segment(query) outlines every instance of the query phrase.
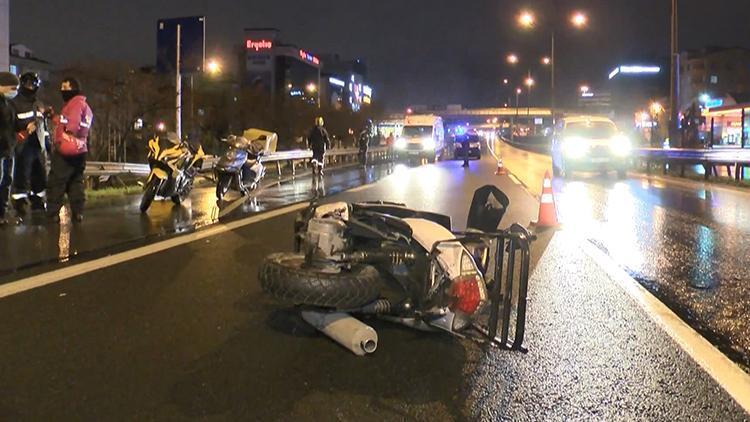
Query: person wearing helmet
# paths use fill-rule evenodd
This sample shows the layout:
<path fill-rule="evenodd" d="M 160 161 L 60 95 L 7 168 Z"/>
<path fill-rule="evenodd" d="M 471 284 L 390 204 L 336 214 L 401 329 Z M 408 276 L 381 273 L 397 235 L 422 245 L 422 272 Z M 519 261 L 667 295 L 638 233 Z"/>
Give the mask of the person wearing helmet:
<path fill-rule="evenodd" d="M 324 121 L 322 117 L 317 117 L 315 121 L 315 125 L 311 130 L 308 136 L 308 144 L 313 153 L 313 156 L 311 162 L 313 166 L 314 175 L 319 176 L 323 174 L 324 157 L 326 149 L 330 147 L 330 137 L 324 126 Z"/>
<path fill-rule="evenodd" d="M 30 202 L 33 211 L 44 211 L 45 207 L 44 198 L 47 181 L 46 168 L 47 153 L 49 141 L 46 107 L 37 99 L 37 93 L 42 83 L 38 75 L 32 72 L 21 74 L 19 94 L 13 101 L 17 116 L 16 137 L 17 143 L 16 148 L 13 202 L 19 217 L 23 216 L 26 210 L 27 203 Z"/>
<path fill-rule="evenodd" d="M 364 127 L 360 133 L 358 137 L 358 147 L 359 151 L 358 154 L 359 162 L 362 167 L 367 167 L 367 157 L 368 149 L 371 139 L 373 124 L 372 120 L 368 119 Z"/>
<path fill-rule="evenodd" d="M 13 148 L 15 144 L 16 114 L 11 101 L 18 93 L 19 80 L 13 73 L 7 72 L 0 72 L 0 226 L 7 224 L 6 213 L 6 209 L 10 194 L 12 183 L 14 164 Z"/>

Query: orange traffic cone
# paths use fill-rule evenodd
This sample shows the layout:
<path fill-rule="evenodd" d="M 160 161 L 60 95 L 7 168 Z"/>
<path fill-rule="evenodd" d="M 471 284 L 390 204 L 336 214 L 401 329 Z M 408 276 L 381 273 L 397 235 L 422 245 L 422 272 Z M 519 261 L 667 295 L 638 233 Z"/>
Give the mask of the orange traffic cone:
<path fill-rule="evenodd" d="M 507 170 L 504 166 L 503 163 L 502 158 L 498 158 L 496 171 L 495 171 L 494 175 L 506 175 L 508 174 Z"/>
<path fill-rule="evenodd" d="M 552 183 L 549 171 L 547 171 L 544 176 L 542 196 L 541 196 L 539 212 L 537 221 L 532 223 L 538 227 L 557 227 L 558 223 L 552 187 Z"/>

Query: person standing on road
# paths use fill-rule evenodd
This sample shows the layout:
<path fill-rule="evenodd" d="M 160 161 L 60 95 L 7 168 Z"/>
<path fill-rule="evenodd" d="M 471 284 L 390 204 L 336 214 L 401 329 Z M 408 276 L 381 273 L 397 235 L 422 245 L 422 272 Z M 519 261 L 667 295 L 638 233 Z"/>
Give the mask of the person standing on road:
<path fill-rule="evenodd" d="M 358 137 L 358 156 L 360 165 L 365 168 L 367 167 L 367 157 L 368 149 L 371 139 L 372 127 L 373 125 L 372 120 L 368 120 L 363 129 L 360 133 Z"/>
<path fill-rule="evenodd" d="M 44 106 L 37 98 L 37 92 L 42 82 L 36 73 L 26 72 L 20 78 L 20 85 L 19 96 L 15 98 L 13 102 L 17 115 L 17 139 L 14 181 L 14 204 L 19 217 L 25 214 L 27 202 L 31 202 L 32 211 L 45 211 L 44 197 L 47 181 L 46 161 L 48 145 L 48 133 Z"/>
<path fill-rule="evenodd" d="M 324 158 L 326 149 L 330 147 L 330 137 L 324 126 L 324 121 L 322 117 L 317 117 L 315 121 L 315 125 L 311 130 L 308 136 L 308 144 L 313 153 L 313 156 L 311 162 L 313 166 L 313 172 L 314 176 L 318 177 L 323 175 Z"/>
<path fill-rule="evenodd" d="M 85 201 L 84 180 L 84 172 L 86 164 L 86 156 L 88 151 L 87 140 L 93 121 L 93 113 L 86 101 L 86 97 L 81 94 L 81 84 L 74 78 L 66 77 L 61 84 L 61 94 L 64 104 L 60 114 L 55 116 L 54 149 L 51 159 L 51 168 L 49 176 L 48 199 L 48 217 L 55 222 L 59 222 L 59 212 L 62 207 L 66 192 L 70 205 L 73 222 L 79 222 L 83 221 L 83 210 Z"/>
<path fill-rule="evenodd" d="M 13 149 L 15 144 L 16 120 L 16 114 L 12 104 L 10 101 L 17 95 L 18 91 L 19 80 L 13 73 L 7 72 L 0 72 L 0 226 L 7 224 L 6 214 L 7 206 L 9 201 L 14 169 L 14 162 Z"/>

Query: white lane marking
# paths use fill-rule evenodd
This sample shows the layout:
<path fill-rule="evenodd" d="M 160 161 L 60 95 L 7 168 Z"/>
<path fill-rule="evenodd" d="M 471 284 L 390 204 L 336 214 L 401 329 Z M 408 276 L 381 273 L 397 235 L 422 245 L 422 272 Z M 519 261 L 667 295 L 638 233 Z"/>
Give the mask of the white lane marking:
<path fill-rule="evenodd" d="M 636 174 L 638 179 L 645 180 L 650 182 L 655 181 L 693 191 L 697 188 L 708 190 L 714 190 L 737 194 L 750 195 L 750 190 L 739 186 L 724 185 L 719 182 L 708 182 L 689 179 L 683 179 L 676 176 L 666 176 L 642 174 Z"/>
<path fill-rule="evenodd" d="M 306 202 L 270 211 L 225 224 L 211 226 L 207 229 L 176 237 L 123 252 L 74 265 L 0 285 L 0 298 L 6 297 L 84 274 L 129 261 L 169 249 L 230 231 L 252 224 L 297 211 L 308 206 Z"/>
<path fill-rule="evenodd" d="M 750 415 L 750 375 L 745 372 L 675 314 L 666 306 L 630 276 L 606 254 L 587 241 L 583 241 L 582 247 L 585 253 L 597 263 L 647 314 L 654 321 L 737 402 Z"/>

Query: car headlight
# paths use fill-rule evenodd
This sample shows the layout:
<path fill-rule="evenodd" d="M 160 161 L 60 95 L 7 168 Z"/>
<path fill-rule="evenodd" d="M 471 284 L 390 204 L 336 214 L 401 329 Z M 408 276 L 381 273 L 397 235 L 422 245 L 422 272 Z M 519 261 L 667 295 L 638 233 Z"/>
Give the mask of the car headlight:
<path fill-rule="evenodd" d="M 625 156 L 630 154 L 632 147 L 630 140 L 626 136 L 622 135 L 618 135 L 611 140 L 610 147 L 612 151 L 615 155 L 621 156 Z"/>
<path fill-rule="evenodd" d="M 571 158 L 581 158 L 588 154 L 589 147 L 587 143 L 584 139 L 580 138 L 567 138 L 563 140 L 562 148 L 565 155 Z"/>
<path fill-rule="evenodd" d="M 396 149 L 402 150 L 406 148 L 407 144 L 406 140 L 403 138 L 399 138 L 395 141 L 394 145 Z"/>
<path fill-rule="evenodd" d="M 422 140 L 422 145 L 424 150 L 434 150 L 436 147 L 436 143 L 433 137 L 427 137 Z"/>

